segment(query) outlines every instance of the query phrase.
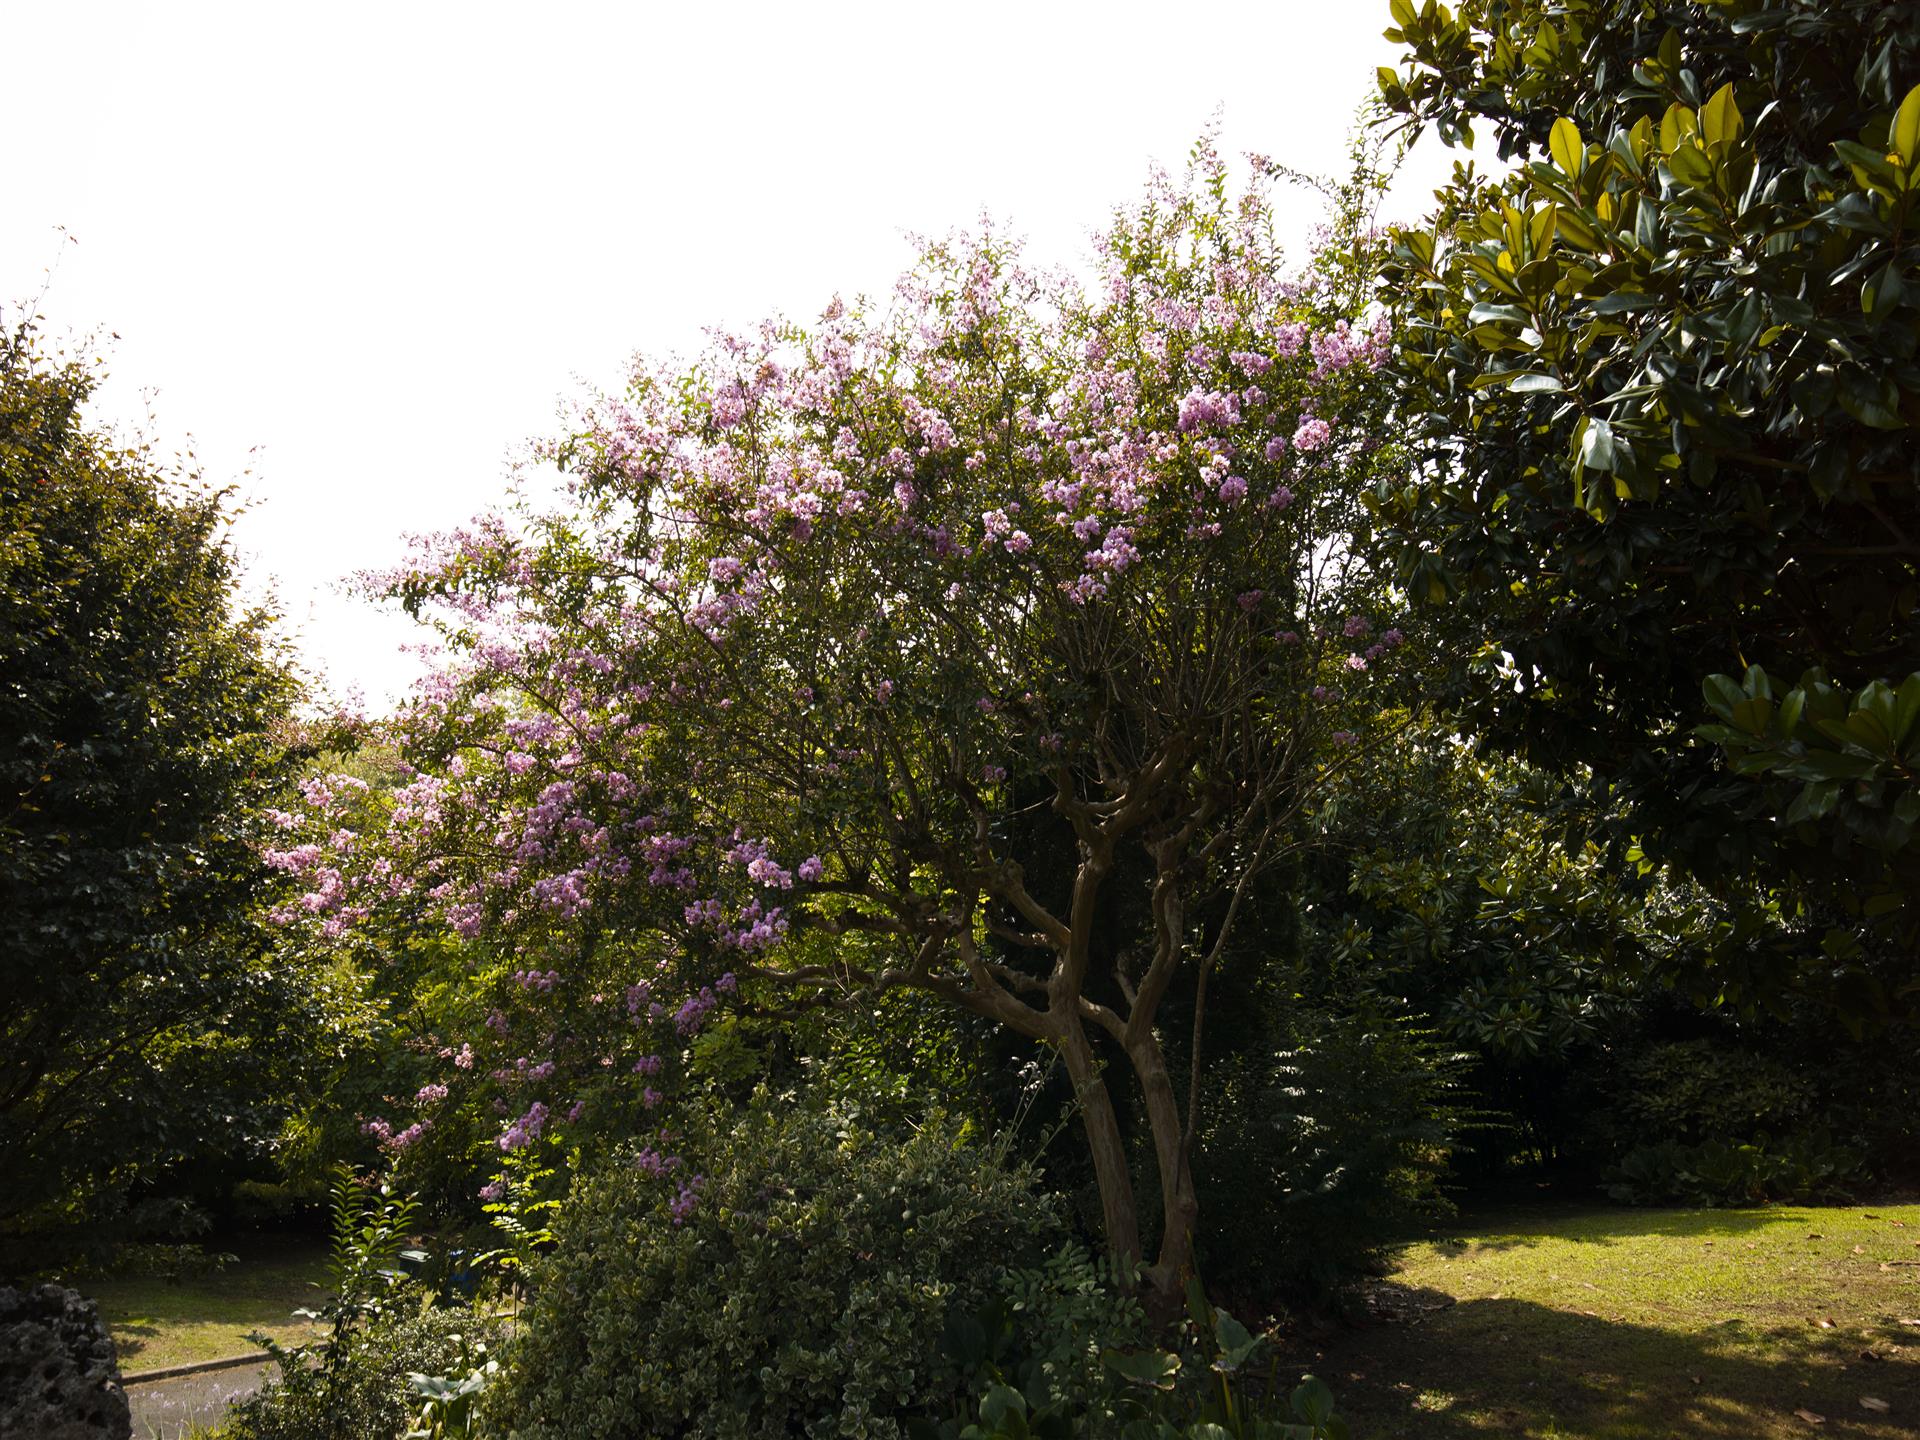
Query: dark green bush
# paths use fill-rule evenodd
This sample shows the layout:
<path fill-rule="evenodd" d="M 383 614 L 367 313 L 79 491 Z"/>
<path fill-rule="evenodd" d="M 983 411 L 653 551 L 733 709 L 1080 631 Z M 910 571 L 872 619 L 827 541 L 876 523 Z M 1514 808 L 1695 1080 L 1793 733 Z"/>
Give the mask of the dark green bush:
<path fill-rule="evenodd" d="M 1609 1196 L 1621 1202 L 1639 1204 L 1753 1205 L 1773 1200 L 1812 1200 L 1844 1198 L 1851 1184 L 1866 1176 L 1866 1167 L 1861 1153 L 1836 1143 L 1823 1131 L 1807 1131 L 1776 1142 L 1762 1134 L 1749 1141 L 1734 1143 L 1715 1139 L 1691 1146 L 1668 1140 L 1632 1149 L 1607 1175 Z"/>
<path fill-rule="evenodd" d="M 211 1440 L 389 1440 L 405 1433 L 420 1402 L 409 1390 L 410 1374 L 462 1375 L 473 1368 L 484 1349 L 498 1349 L 498 1328 L 470 1309 L 425 1308 L 385 1314 L 345 1333 L 340 1353 L 309 1364 L 304 1356 L 295 1356 L 265 1388 L 236 1407 Z"/>
<path fill-rule="evenodd" d="M 1810 1080 L 1775 1058 L 1708 1037 L 1649 1045 L 1624 1064 L 1612 1115 L 1635 1145 L 1671 1141 L 1690 1146 L 1716 1140 L 1745 1140 L 1759 1132 L 1799 1129 L 1810 1120 L 1815 1097 Z"/>
<path fill-rule="evenodd" d="M 1403 1022 L 1311 1011 L 1290 1022 L 1298 1038 L 1288 1050 L 1222 1062 L 1230 1071 L 1216 1088 L 1217 1101 L 1205 1117 L 1196 1169 L 1203 1187 L 1203 1268 L 1313 1299 L 1324 1299 L 1355 1273 L 1371 1267 L 1380 1249 L 1418 1218 L 1451 1210 L 1437 1189 L 1455 1136 L 1464 1121 L 1457 1098 L 1457 1062 L 1426 1033 Z"/>
<path fill-rule="evenodd" d="M 1007 1270 L 1036 1265 L 1066 1238 L 1058 1203 L 1035 1192 L 1030 1171 L 1009 1168 L 942 1116 L 902 1133 L 870 1129 L 854 1115 L 812 1112 L 762 1095 L 739 1116 L 714 1116 L 682 1144 L 701 1178 L 697 1205 L 678 1223 L 668 1208 L 673 1186 L 652 1176 L 656 1157 L 630 1149 L 579 1183 L 556 1226 L 557 1248 L 533 1276 L 534 1295 L 503 1381 L 484 1405 L 498 1431 L 528 1440 L 655 1436 L 741 1440 L 766 1436 L 895 1437 L 905 1415 L 951 1402 L 963 1377 L 942 1341 L 950 1314 L 975 1312 L 993 1296 Z"/>

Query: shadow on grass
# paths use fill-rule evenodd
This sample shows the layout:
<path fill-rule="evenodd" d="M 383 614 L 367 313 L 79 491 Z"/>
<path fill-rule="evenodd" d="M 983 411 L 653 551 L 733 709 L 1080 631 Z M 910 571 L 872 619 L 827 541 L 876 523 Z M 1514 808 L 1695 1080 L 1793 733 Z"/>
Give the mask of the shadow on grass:
<path fill-rule="evenodd" d="M 1783 1327 L 1761 1330 L 1736 1322 L 1691 1334 L 1635 1325 L 1512 1299 L 1467 1300 L 1420 1324 L 1380 1326 L 1330 1339 L 1318 1353 L 1298 1356 L 1331 1384 L 1358 1437 L 1452 1440 L 1499 1435 L 1577 1440 L 1669 1440 L 1763 1440 L 1811 1433 L 1798 1409 L 1825 1417 L 1820 1434 L 1882 1440 L 1913 1436 L 1920 1425 L 1920 1362 L 1905 1356 L 1866 1360 L 1860 1336 Z M 1861 1409 L 1862 1396 L 1887 1402 L 1884 1415 Z"/>
<path fill-rule="evenodd" d="M 142 1367 L 132 1362 L 147 1346 L 147 1341 L 159 1332 L 157 1325 L 130 1321 L 120 1321 L 113 1324 L 112 1335 L 120 1368 L 123 1372 L 136 1371 Z"/>

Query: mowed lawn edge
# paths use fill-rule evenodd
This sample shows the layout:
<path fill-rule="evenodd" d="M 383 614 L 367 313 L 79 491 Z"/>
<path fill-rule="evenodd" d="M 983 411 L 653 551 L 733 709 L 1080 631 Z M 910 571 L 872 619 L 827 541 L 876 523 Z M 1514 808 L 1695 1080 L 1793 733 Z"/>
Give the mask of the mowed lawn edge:
<path fill-rule="evenodd" d="M 301 1307 L 315 1307 L 327 1296 L 327 1244 L 323 1238 L 302 1236 L 249 1236 L 240 1240 L 215 1242 L 208 1249 L 233 1251 L 239 1259 L 219 1270 L 187 1275 L 175 1280 L 154 1276 L 132 1276 L 65 1282 L 96 1300 L 113 1336 L 122 1373 L 130 1374 L 234 1356 L 259 1349 L 245 1335 L 256 1330 L 290 1345 L 314 1337 L 314 1326 L 292 1313 Z"/>

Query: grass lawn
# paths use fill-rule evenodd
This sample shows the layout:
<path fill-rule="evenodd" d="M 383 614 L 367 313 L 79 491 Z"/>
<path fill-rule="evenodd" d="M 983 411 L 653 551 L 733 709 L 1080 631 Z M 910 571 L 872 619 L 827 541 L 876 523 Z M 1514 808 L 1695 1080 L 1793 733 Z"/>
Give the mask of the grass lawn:
<path fill-rule="evenodd" d="M 273 1235 L 223 1241 L 211 1248 L 233 1251 L 240 1258 L 221 1271 L 170 1282 L 161 1278 L 137 1277 L 83 1282 L 82 1290 L 97 1299 L 115 1340 L 122 1372 L 132 1373 L 240 1354 L 257 1348 L 243 1337 L 256 1328 L 288 1343 L 311 1338 L 311 1326 L 291 1314 L 295 1308 L 315 1305 L 327 1293 L 315 1284 L 326 1279 L 327 1244 L 323 1238 Z"/>
<path fill-rule="evenodd" d="M 1461 1220 L 1405 1251 L 1380 1300 L 1412 1317 L 1305 1342 L 1298 1359 L 1319 1369 L 1361 1440 L 1535 1437 L 1539 1440 L 1767 1440 L 1814 1435 L 1892 1440 L 1920 1435 L 1920 1204 L 1837 1208 L 1781 1207 L 1747 1211 L 1543 1210 Z"/>

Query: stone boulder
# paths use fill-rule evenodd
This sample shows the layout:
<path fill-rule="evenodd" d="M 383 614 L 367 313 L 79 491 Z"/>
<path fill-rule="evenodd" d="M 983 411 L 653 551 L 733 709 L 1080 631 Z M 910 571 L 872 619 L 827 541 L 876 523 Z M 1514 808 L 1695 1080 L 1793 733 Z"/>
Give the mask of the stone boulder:
<path fill-rule="evenodd" d="M 26 1290 L 0 1286 L 0 1440 L 128 1440 L 132 1432 L 129 1403 L 121 1383 L 113 1342 L 93 1302 L 72 1291 L 51 1284 Z"/>

